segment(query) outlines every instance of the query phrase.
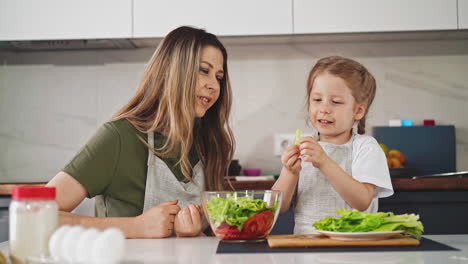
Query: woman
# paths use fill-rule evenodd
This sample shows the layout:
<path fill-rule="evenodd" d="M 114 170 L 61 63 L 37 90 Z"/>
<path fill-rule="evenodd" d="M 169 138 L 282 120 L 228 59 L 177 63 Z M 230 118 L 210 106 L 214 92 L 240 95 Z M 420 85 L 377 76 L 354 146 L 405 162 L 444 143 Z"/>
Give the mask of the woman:
<path fill-rule="evenodd" d="M 228 123 L 231 106 L 231 90 L 227 67 L 227 52 L 216 36 L 203 30 L 187 27 L 180 27 L 169 33 L 163 40 L 148 63 L 140 86 L 133 98 L 113 116 L 112 121 L 105 123 L 70 162 L 47 185 L 57 187 L 57 199 L 60 209 L 60 224 L 77 224 L 87 227 L 105 228 L 116 227 L 122 230 L 128 238 L 160 238 L 170 236 L 174 231 L 177 236 L 198 236 L 206 225 L 199 205 L 201 192 L 205 190 L 222 190 L 224 177 L 233 153 L 234 139 Z M 69 213 L 86 197 L 96 197 L 96 217 L 86 217 Z"/>

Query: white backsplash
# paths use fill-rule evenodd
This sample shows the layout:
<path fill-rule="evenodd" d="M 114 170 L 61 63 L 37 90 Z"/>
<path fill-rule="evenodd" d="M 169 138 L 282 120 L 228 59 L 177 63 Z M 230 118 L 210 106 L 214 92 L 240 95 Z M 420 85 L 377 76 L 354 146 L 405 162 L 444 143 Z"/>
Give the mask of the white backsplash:
<path fill-rule="evenodd" d="M 368 133 L 374 125 L 387 125 L 389 119 L 413 119 L 417 125 L 424 119 L 435 119 L 438 125 L 455 125 L 457 142 L 457 170 L 468 170 L 468 74 L 468 40 L 463 40 L 409 41 L 271 44 L 246 44 L 228 45 L 229 69 L 234 95 L 232 123 L 237 143 L 235 156 L 244 168 L 251 167 L 261 167 L 264 173 L 278 173 L 281 168 L 280 158 L 273 155 L 273 139 L 275 133 L 294 133 L 296 128 L 302 128 L 306 133 L 305 117 L 305 83 L 311 67 L 320 57 L 337 54 L 354 58 L 364 64 L 375 75 L 378 85 L 377 95 L 368 118 Z M 130 99 L 138 84 L 145 65 L 154 50 L 148 49 L 130 50 L 22 52 L 18 53 L 6 52 L 0 53 L 0 182 L 35 182 L 48 181 L 65 165 L 102 123 L 107 121 L 115 111 Z"/>

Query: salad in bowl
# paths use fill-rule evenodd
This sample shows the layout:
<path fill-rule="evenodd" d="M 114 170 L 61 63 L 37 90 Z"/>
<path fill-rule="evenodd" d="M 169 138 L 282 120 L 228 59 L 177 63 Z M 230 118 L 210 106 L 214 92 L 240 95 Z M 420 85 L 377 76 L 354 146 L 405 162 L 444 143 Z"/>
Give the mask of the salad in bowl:
<path fill-rule="evenodd" d="M 244 241 L 263 240 L 270 232 L 273 227 L 278 215 L 281 206 L 282 196 L 282 192 L 269 190 L 251 191 L 237 191 L 203 192 L 202 197 L 203 208 L 214 234 L 220 239 L 238 242 Z"/>

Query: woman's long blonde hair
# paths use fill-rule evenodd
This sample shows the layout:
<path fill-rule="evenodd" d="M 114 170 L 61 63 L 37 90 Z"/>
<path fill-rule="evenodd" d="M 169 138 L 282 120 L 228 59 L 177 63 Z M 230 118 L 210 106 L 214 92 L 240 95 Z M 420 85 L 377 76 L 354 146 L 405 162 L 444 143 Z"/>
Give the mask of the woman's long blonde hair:
<path fill-rule="evenodd" d="M 179 162 L 183 175 L 187 180 L 191 180 L 191 165 L 188 157 L 193 144 L 204 167 L 206 190 L 222 190 L 225 176 L 234 151 L 234 138 L 228 122 L 232 103 L 232 95 L 227 66 L 227 51 L 216 36 L 203 30 L 184 26 L 176 29 L 169 33 L 161 42 L 147 65 L 143 78 L 135 95 L 128 103 L 113 116 L 113 120 L 126 119 L 142 132 L 159 132 L 168 137 L 163 147 L 155 149 L 144 142 L 156 155 L 164 157 L 174 155 L 180 151 L 180 158 Z M 202 118 L 195 118 L 195 93 L 200 66 L 201 52 L 204 46 L 212 46 L 219 49 L 223 55 L 223 67 L 224 75 L 220 83 L 220 94 L 218 100 L 205 114 Z"/>

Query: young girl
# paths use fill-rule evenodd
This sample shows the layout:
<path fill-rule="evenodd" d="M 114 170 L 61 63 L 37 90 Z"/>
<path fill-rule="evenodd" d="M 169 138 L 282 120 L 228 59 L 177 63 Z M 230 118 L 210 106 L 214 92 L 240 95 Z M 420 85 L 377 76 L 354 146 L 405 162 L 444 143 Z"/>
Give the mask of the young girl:
<path fill-rule="evenodd" d="M 231 89 L 228 75 L 226 50 L 217 37 L 203 30 L 187 27 L 180 27 L 169 33 L 162 41 L 149 62 L 138 90 L 131 100 L 115 114 L 112 121 L 105 123 L 69 163 L 47 185 L 57 187 L 57 199 L 60 209 L 60 224 L 75 224 L 97 228 L 118 227 L 130 238 L 157 238 L 170 236 L 174 231 L 177 236 L 198 236 L 206 226 L 199 206 L 201 192 L 205 190 L 219 190 L 223 188 L 223 180 L 233 153 L 234 141 L 228 122 L 231 106 Z M 96 217 L 85 217 L 69 213 L 86 197 L 96 197 Z"/>
<path fill-rule="evenodd" d="M 284 151 L 281 159 L 283 166 L 280 177 L 272 189 L 284 191 L 281 212 L 288 211 L 297 185 L 297 193 L 294 210 L 295 220 L 294 234 L 315 233 L 313 223 L 327 216 L 339 217 L 336 213 L 336 208 L 356 209 L 360 211 L 376 212 L 378 208 L 378 198 L 391 196 L 393 192 L 385 155 L 376 141 L 373 137 L 364 135 L 366 116 L 374 98 L 376 90 L 376 81 L 363 65 L 353 60 L 336 56 L 320 59 L 310 72 L 307 84 L 307 107 L 311 124 L 317 137 L 305 137 L 300 140 L 298 145 L 291 146 Z"/>

